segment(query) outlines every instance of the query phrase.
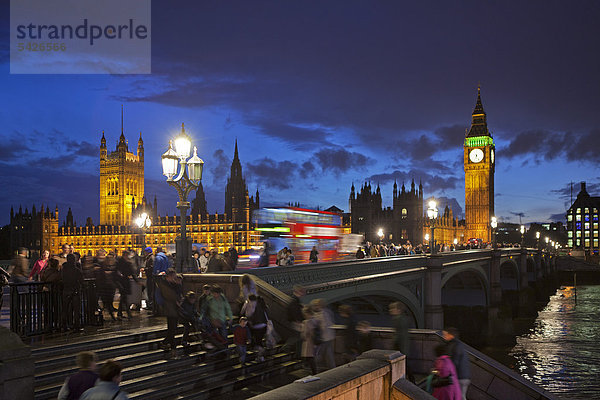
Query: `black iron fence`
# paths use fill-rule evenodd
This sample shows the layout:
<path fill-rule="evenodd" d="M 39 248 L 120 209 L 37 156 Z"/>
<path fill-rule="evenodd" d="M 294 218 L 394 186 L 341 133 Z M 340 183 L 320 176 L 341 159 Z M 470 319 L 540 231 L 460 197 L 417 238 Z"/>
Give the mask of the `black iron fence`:
<path fill-rule="evenodd" d="M 95 279 L 85 279 L 81 292 L 76 294 L 80 297 L 81 301 L 73 301 L 72 293 L 64 293 L 62 285 L 39 282 L 10 283 L 10 330 L 22 336 L 31 336 L 60 331 L 71 327 L 96 326 L 103 324 L 103 316 L 98 304 L 98 299 Z M 75 318 L 79 314 L 79 321 Z M 79 307 L 79 312 L 75 308 Z"/>

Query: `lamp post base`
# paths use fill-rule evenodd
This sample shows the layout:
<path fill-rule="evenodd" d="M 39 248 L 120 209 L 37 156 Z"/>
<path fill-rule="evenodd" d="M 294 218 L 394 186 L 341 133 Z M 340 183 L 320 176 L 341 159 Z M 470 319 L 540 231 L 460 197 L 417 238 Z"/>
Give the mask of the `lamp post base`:
<path fill-rule="evenodd" d="M 176 247 L 175 268 L 178 273 L 185 273 L 189 272 L 191 261 L 192 239 L 185 239 L 177 238 L 175 241 Z"/>

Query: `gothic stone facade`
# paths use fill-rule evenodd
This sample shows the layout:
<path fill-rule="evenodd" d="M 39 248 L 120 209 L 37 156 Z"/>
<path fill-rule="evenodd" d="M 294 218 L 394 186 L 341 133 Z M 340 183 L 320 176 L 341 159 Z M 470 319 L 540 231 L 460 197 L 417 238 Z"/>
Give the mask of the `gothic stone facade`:
<path fill-rule="evenodd" d="M 398 192 L 397 183 L 394 182 L 393 207 L 382 208 L 381 192 L 379 186 L 373 192 L 370 183 L 364 184 L 359 191 L 355 193 L 355 188 L 352 184 L 350 198 L 351 224 L 351 233 L 363 234 L 366 240 L 375 242 L 379 240 L 378 233 L 379 229 L 383 230 L 385 240 L 400 244 L 409 241 L 414 244 L 421 243 L 423 236 L 423 193 L 422 184 L 417 190 L 413 180 L 410 191 L 407 191 L 403 183 L 400 193 Z"/>

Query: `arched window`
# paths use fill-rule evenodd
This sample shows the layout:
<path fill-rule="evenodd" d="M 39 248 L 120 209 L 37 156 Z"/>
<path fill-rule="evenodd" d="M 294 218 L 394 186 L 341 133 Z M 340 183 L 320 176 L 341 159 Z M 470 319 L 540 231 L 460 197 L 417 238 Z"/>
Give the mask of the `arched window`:
<path fill-rule="evenodd" d="M 402 208 L 401 214 L 402 212 L 402 217 L 403 219 L 408 217 L 407 216 L 408 213 L 406 208 Z"/>

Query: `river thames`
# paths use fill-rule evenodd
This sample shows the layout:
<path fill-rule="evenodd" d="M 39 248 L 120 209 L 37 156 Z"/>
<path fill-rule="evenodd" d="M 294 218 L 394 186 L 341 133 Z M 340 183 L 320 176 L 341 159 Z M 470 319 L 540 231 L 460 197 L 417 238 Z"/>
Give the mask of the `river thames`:
<path fill-rule="evenodd" d="M 558 396 L 565 399 L 600 399 L 600 386 L 598 381 L 600 376 L 600 286 L 578 286 L 576 295 L 573 287 L 561 287 L 550 299 L 546 307 L 540 311 L 530 332 L 516 337 L 516 346 L 509 352 L 515 361 L 514 367 L 520 374 Z"/>

